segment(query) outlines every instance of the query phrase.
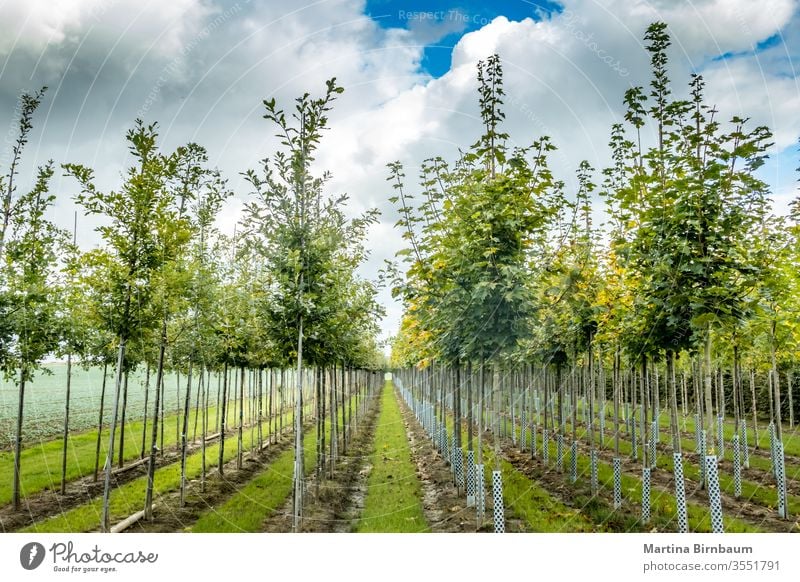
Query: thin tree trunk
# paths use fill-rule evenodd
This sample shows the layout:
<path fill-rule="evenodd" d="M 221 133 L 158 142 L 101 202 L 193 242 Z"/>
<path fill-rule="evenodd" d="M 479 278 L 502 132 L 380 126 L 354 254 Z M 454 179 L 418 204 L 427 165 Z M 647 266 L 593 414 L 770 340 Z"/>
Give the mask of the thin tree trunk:
<path fill-rule="evenodd" d="M 787 377 L 787 389 L 789 412 L 789 428 L 792 429 L 794 428 L 794 415 L 793 392 L 793 376 L 791 371 L 787 371 L 786 375 Z"/>
<path fill-rule="evenodd" d="M 293 475 L 293 532 L 299 532 L 302 522 L 304 479 L 302 413 L 303 399 L 302 391 L 303 353 L 303 319 L 302 314 L 299 318 L 297 353 L 297 370 L 295 400 L 295 457 Z M 302 289 L 302 272 L 299 283 Z"/>
<path fill-rule="evenodd" d="M 715 440 L 714 436 L 715 432 L 715 428 L 712 399 L 712 393 L 713 389 L 712 380 L 713 373 L 712 369 L 711 354 L 712 343 L 710 325 L 706 329 L 703 372 L 704 376 L 704 404 L 706 416 L 706 424 L 707 454 L 712 455 L 715 451 L 714 446 Z"/>
<path fill-rule="evenodd" d="M 202 385 L 202 381 L 204 372 L 203 368 L 201 366 L 199 377 L 199 384 L 196 397 L 195 403 L 195 407 L 193 427 L 193 433 L 192 442 L 196 441 L 197 429 L 198 421 L 200 414 L 201 398 L 200 385 Z"/>
<path fill-rule="evenodd" d="M 97 482 L 99 470 L 99 462 L 101 443 L 101 438 L 103 418 L 105 397 L 106 388 L 107 372 L 108 363 L 105 361 L 103 369 L 103 375 L 101 391 L 101 395 L 98 426 L 96 444 L 95 465 L 94 470 L 93 481 Z"/>
<path fill-rule="evenodd" d="M 667 372 L 667 380 L 670 397 L 670 421 L 673 453 L 681 453 L 681 447 L 680 428 L 678 424 L 677 390 L 675 378 L 674 361 L 674 353 L 671 351 L 667 351 L 666 358 Z"/>
<path fill-rule="evenodd" d="M 224 473 L 224 454 L 225 436 L 227 425 L 226 419 L 228 374 L 228 365 L 225 361 L 222 377 L 222 389 L 220 419 L 220 440 L 218 462 L 218 472 L 221 477 Z"/>
<path fill-rule="evenodd" d="M 473 451 L 473 435 L 474 429 L 473 424 L 474 420 L 473 399 L 473 382 L 472 363 L 470 359 L 467 364 L 467 416 L 468 414 L 467 423 L 467 439 L 468 441 L 467 446 L 469 451 Z"/>
<path fill-rule="evenodd" d="M 20 486 L 21 454 L 22 432 L 23 420 L 24 396 L 26 381 L 24 372 L 21 368 L 20 373 L 18 403 L 17 423 L 15 441 L 14 469 L 13 488 L 12 498 L 13 500 L 13 507 L 15 511 L 19 511 L 20 507 Z"/>
<path fill-rule="evenodd" d="M 774 396 L 775 426 L 775 437 L 778 442 L 782 442 L 782 425 L 781 402 L 780 380 L 777 363 L 776 352 L 776 321 L 772 320 L 771 339 L 770 345 L 773 383 Z"/>
<path fill-rule="evenodd" d="M 208 424 L 208 396 L 211 380 L 211 370 L 204 371 L 201 367 L 199 393 L 201 394 L 202 406 L 201 433 L 201 492 L 205 492 L 206 464 L 206 439 Z M 208 386 L 204 380 L 206 372 L 208 375 Z"/>
<path fill-rule="evenodd" d="M 239 413 L 238 432 L 237 455 L 237 470 L 241 470 L 243 463 L 243 435 L 244 413 L 244 393 L 245 371 L 244 365 L 240 367 L 239 390 Z"/>
<path fill-rule="evenodd" d="M 65 495 L 66 485 L 66 477 L 67 455 L 69 431 L 70 404 L 71 388 L 72 366 L 72 355 L 68 353 L 67 362 L 67 376 L 66 391 L 65 410 L 64 431 L 63 435 L 62 458 L 61 485 L 60 490 L 61 495 Z"/>
<path fill-rule="evenodd" d="M 187 386 L 184 404 L 184 412 L 181 435 L 181 474 L 180 503 L 181 507 L 185 507 L 186 473 L 187 435 L 188 431 L 190 400 L 193 367 L 193 363 L 190 359 L 187 377 Z"/>
<path fill-rule="evenodd" d="M 165 353 L 167 341 L 167 322 L 165 317 L 162 323 L 156 378 L 156 392 L 154 406 L 154 414 L 151 438 L 151 443 L 148 468 L 144 514 L 145 520 L 152 520 L 152 508 L 156 455 L 158 451 L 159 423 L 159 409 L 163 410 L 163 389 L 158 387 L 163 387 Z M 161 434 L 163 440 L 163 419 L 162 422 L 162 430 Z"/>
<path fill-rule="evenodd" d="M 144 459 L 146 448 L 146 438 L 148 418 L 148 402 L 150 382 L 150 363 L 148 362 L 146 366 L 145 392 L 144 396 L 143 421 L 142 440 L 140 452 L 140 459 Z"/>
<path fill-rule="evenodd" d="M 120 337 L 120 342 L 118 350 L 118 354 L 115 385 L 115 394 L 109 438 L 109 443 L 104 471 L 104 489 L 102 507 L 100 528 L 102 532 L 106 532 L 110 531 L 109 503 L 111 488 L 111 477 L 114 458 L 114 449 L 116 428 L 118 419 L 119 403 L 120 394 L 122 386 L 123 369 L 126 346 L 126 340 Z"/>
<path fill-rule="evenodd" d="M 752 403 L 752 410 L 754 429 L 754 443 L 755 441 L 754 449 L 758 450 L 759 446 L 758 431 L 757 398 L 756 396 L 755 379 L 755 372 L 752 368 L 750 371 L 750 384 Z"/>
<path fill-rule="evenodd" d="M 124 453 L 126 414 L 127 403 L 128 385 L 129 374 L 128 370 L 125 370 L 124 375 L 121 418 L 120 429 L 120 442 L 118 460 L 118 464 L 121 469 L 124 465 Z"/>

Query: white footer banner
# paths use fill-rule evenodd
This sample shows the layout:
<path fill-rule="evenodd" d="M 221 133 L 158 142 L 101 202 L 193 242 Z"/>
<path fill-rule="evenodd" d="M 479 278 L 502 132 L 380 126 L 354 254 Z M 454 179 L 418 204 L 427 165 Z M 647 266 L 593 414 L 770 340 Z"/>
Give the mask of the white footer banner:
<path fill-rule="evenodd" d="M 800 536 L 793 534 L 507 534 L 300 534 L 0 534 L 0 580 L 106 580 L 110 581 L 175 580 L 235 580 L 239 577 L 260 580 L 324 580 L 371 581 L 414 575 L 414 580 L 459 579 L 463 580 L 506 579 L 513 574 L 536 580 L 548 576 L 577 580 L 586 575 L 588 580 L 703 580 L 800 580 Z"/>

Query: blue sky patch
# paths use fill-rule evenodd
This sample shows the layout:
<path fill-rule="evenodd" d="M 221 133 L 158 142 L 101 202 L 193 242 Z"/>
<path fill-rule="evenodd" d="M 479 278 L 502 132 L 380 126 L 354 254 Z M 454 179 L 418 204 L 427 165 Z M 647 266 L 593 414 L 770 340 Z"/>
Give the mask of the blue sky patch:
<path fill-rule="evenodd" d="M 477 30 L 489 23 L 496 17 L 502 15 L 513 21 L 520 21 L 526 18 L 541 20 L 551 14 L 562 12 L 563 8 L 559 3 L 549 0 L 526 0 L 502 5 L 498 5 L 472 0 L 463 0 L 455 2 L 451 0 L 367 0 L 365 12 L 383 28 L 402 28 L 412 31 L 417 42 L 424 47 L 421 68 L 434 77 L 440 77 L 450 69 L 453 47 L 464 34 Z"/>

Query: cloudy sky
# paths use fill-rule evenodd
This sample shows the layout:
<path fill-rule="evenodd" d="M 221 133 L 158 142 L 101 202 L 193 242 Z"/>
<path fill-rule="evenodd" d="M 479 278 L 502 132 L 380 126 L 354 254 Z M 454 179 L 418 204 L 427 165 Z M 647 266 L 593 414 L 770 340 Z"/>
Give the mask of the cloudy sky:
<path fill-rule="evenodd" d="M 79 162 L 95 168 L 102 187 L 113 188 L 127 162 L 123 136 L 136 117 L 159 122 L 165 149 L 195 140 L 208 148 L 212 163 L 224 170 L 237 194 L 221 215 L 221 228 L 231 232 L 249 192 L 239 174 L 275 149 L 274 131 L 263 118 L 262 99 L 274 97 L 285 104 L 304 92 L 320 93 L 326 79 L 335 76 L 346 89 L 336 107 L 317 162 L 332 173 L 331 192 L 348 192 L 353 215 L 373 206 L 383 210 L 382 220 L 371 232 L 372 259 L 363 272 L 369 276 L 400 247 L 385 169 L 388 162 L 402 160 L 411 179 L 420 161 L 434 154 L 452 158 L 478 136 L 475 62 L 497 51 L 505 65 L 507 129 L 514 142 L 526 145 L 545 133 L 560 147 L 552 159 L 555 171 L 568 182 L 581 158 L 600 168 L 608 161 L 608 128 L 622 117 L 622 95 L 629 86 L 648 84 L 648 58 L 640 41 L 649 22 L 666 20 L 673 36 L 672 75 L 675 92 L 683 92 L 691 71 L 706 77 L 708 97 L 726 119 L 741 114 L 775 131 L 774 152 L 762 175 L 771 185 L 778 212 L 796 193 L 797 140 L 800 133 L 800 83 L 794 63 L 800 63 L 800 8 L 798 0 L 562 0 L 558 1 L 400 0 L 263 0 L 0 0 L 0 171 L 6 173 L 19 93 L 46 85 L 50 88 L 38 116 L 22 177 L 29 182 L 35 166 L 51 158 L 58 162 Z M 56 219 L 71 227 L 75 184 L 60 178 L 53 184 L 59 196 Z M 78 239 L 85 248 L 97 244 L 93 221 L 80 217 Z M 387 336 L 395 330 L 401 311 L 385 292 Z"/>

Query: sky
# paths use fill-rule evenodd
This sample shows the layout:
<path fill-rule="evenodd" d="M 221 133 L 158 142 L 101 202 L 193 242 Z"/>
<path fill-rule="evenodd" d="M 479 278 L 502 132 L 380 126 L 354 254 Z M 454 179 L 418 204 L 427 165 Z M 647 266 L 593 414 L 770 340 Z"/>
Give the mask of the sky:
<path fill-rule="evenodd" d="M 609 162 L 608 129 L 623 117 L 622 96 L 627 87 L 648 84 L 649 61 L 641 40 L 649 22 L 665 20 L 673 39 L 670 69 L 674 93 L 684 94 L 691 72 L 701 73 L 707 81 L 707 96 L 726 120 L 738 114 L 770 127 L 775 135 L 770 160 L 762 170 L 779 213 L 796 194 L 797 140 L 800 135 L 800 81 L 794 64 L 800 64 L 800 0 L 561 0 L 480 2 L 476 0 L 303 0 L 288 2 L 245 0 L 0 0 L 0 172 L 7 172 L 20 92 L 49 87 L 37 117 L 19 183 L 31 184 L 36 166 L 52 158 L 57 163 L 81 163 L 95 168 L 100 188 L 114 188 L 129 161 L 123 137 L 136 118 L 159 123 L 162 144 L 167 151 L 192 140 L 207 147 L 211 162 L 226 174 L 236 195 L 222 211 L 218 225 L 231 234 L 250 191 L 240 174 L 276 150 L 275 130 L 263 118 L 263 99 L 274 98 L 288 107 L 297 95 L 322 93 L 326 79 L 335 76 L 345 90 L 337 102 L 317 157 L 317 168 L 332 171 L 329 193 L 349 193 L 348 213 L 356 215 L 373 206 L 381 210 L 381 220 L 369 232 L 371 256 L 361 273 L 370 278 L 402 245 L 385 164 L 402 160 L 412 186 L 421 161 L 436 154 L 452 160 L 480 135 L 475 73 L 476 62 L 498 52 L 505 71 L 506 129 L 513 144 L 528 145 L 545 134 L 559 147 L 550 160 L 556 175 L 572 187 L 575 168 L 583 158 L 599 169 Z M 71 228 L 76 184 L 58 175 L 51 184 L 59 199 L 52 215 L 62 227 Z M 384 338 L 396 332 L 402 310 L 386 290 L 380 294 L 388 314 L 382 324 Z M 86 249 L 99 243 L 96 218 L 78 218 L 78 243 Z"/>

